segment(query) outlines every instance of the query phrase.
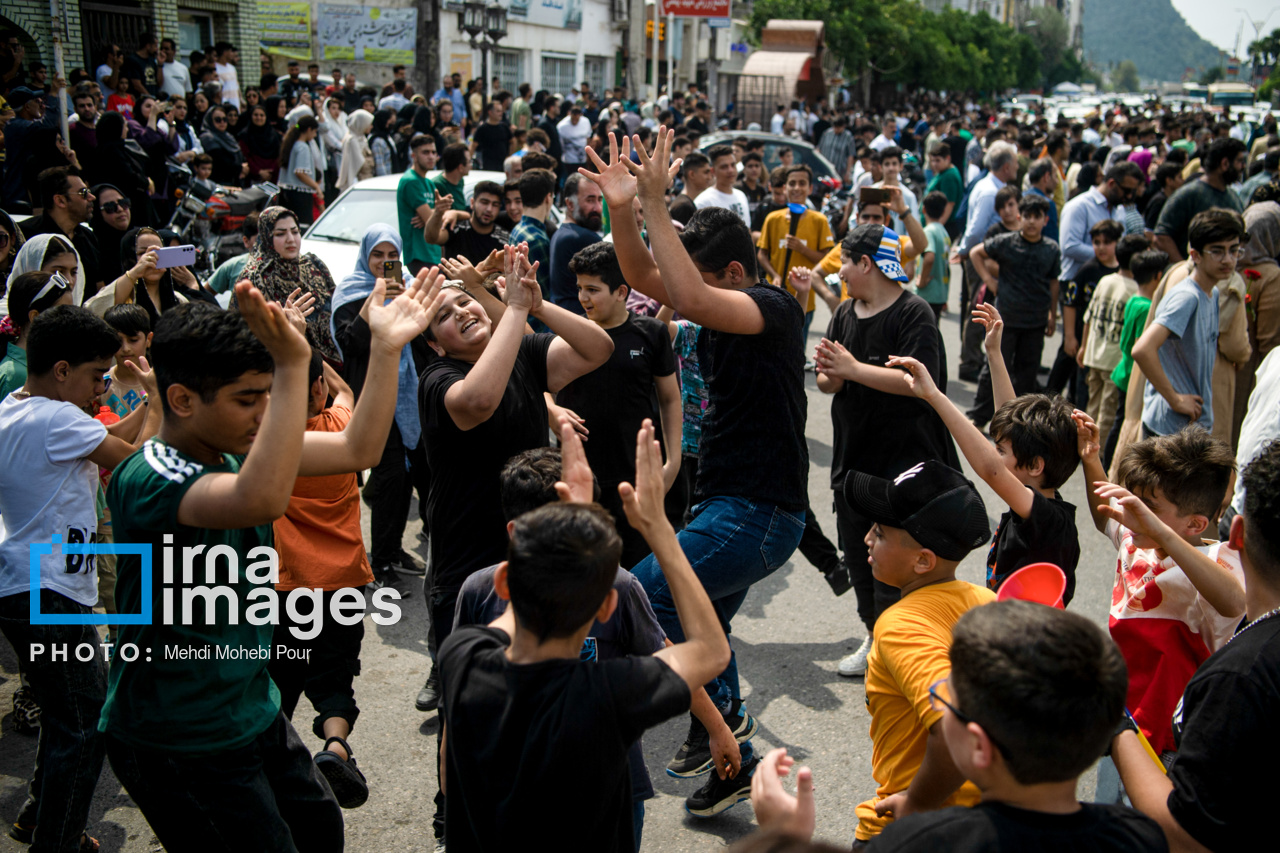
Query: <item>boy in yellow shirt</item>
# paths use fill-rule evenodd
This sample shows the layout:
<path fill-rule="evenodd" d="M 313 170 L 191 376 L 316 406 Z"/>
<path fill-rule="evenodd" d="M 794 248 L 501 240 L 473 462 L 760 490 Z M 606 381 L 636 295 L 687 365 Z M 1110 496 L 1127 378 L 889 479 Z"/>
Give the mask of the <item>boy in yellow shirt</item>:
<path fill-rule="evenodd" d="M 774 286 L 786 287 L 794 296 L 796 291 L 790 285 L 787 275 L 792 267 L 814 267 L 835 245 L 828 219 L 823 214 L 804 205 L 812 189 L 812 170 L 807 166 L 802 164 L 790 167 L 786 174 L 787 207 L 769 213 L 762 224 L 758 244 L 758 260 L 763 271 Z M 815 298 L 811 290 L 804 305 L 806 335 L 813 316 Z M 792 230 L 792 216 L 799 218 Z"/>
<path fill-rule="evenodd" d="M 868 843 L 892 821 L 912 812 L 957 805 L 970 806 L 980 801 L 980 791 L 960 773 L 949 754 L 941 728 L 942 713 L 932 709 L 929 688 L 950 671 L 949 654 L 953 626 L 965 612 L 995 599 L 989 590 L 955 579 L 956 566 L 970 551 L 986 543 L 991 535 L 985 506 L 974 485 L 959 472 L 934 459 L 915 464 L 891 481 L 856 472 L 845 478 L 845 496 L 851 507 L 874 522 L 866 537 L 873 574 L 878 580 L 900 589 L 903 597 L 878 618 L 865 680 L 873 743 L 872 774 L 878 784 L 875 797 L 858 805 L 854 850 Z"/>

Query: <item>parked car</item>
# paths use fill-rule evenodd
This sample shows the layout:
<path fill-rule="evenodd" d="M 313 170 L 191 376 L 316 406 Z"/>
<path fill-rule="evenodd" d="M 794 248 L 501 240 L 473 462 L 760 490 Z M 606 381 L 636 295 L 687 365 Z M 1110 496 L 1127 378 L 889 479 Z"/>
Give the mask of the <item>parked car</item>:
<path fill-rule="evenodd" d="M 350 187 L 335 199 L 304 234 L 301 251 L 313 253 L 327 265 L 336 281 L 355 269 L 360 241 L 370 225 L 381 222 L 398 227 L 396 191 L 401 175 L 395 174 L 366 179 Z M 506 180 L 503 172 L 472 170 L 464 179 L 464 193 L 469 202 L 476 185 L 483 181 L 492 181 L 502 185 Z M 552 225 L 558 225 L 563 214 L 553 206 L 548 218 Z M 427 175 L 432 179 L 441 172 L 437 169 Z"/>
<path fill-rule="evenodd" d="M 793 163 L 807 165 L 812 169 L 814 177 L 814 196 L 839 189 L 842 184 L 839 170 L 808 141 L 757 131 L 737 132 L 718 132 L 705 135 L 699 139 L 698 149 L 704 153 L 716 145 L 730 145 L 735 138 L 760 139 L 765 142 L 762 154 L 766 174 L 781 164 L 778 152 L 780 148 L 789 147 L 794 151 Z"/>

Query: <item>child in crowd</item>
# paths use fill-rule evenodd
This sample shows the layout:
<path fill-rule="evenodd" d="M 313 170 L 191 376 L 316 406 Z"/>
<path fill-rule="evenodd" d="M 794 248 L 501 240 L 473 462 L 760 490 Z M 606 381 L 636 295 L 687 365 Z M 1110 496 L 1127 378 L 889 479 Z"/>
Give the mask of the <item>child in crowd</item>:
<path fill-rule="evenodd" d="M 614 658 L 585 666 L 580 659 L 584 642 L 596 622 L 608 622 L 618 606 L 617 579 L 621 542 L 608 515 L 596 504 L 552 504 L 525 513 L 512 521 L 508 557 L 493 574 L 494 591 L 511 605 L 489 625 L 460 627 L 442 644 L 439 655 L 443 714 L 442 785 L 446 793 L 446 843 L 455 850 L 493 850 L 523 846 L 530 837 L 557 837 L 566 849 L 633 852 L 636 844 L 627 757 L 630 746 L 647 729 L 688 709 L 693 693 L 727 665 L 730 650 L 713 605 L 697 579 L 665 515 L 661 453 L 648 420 L 636 437 L 636 483 L 620 487 L 629 522 L 645 536 L 677 602 L 686 639 L 647 656 Z M 592 768 L 592 786 L 580 794 L 573 821 L 546 805 L 546 792 L 570 790 L 586 765 Z"/>
<path fill-rule="evenodd" d="M 191 161 L 196 182 L 211 192 L 218 190 L 218 186 L 212 179 L 213 160 L 210 154 L 202 152 L 194 156 Z"/>
<path fill-rule="evenodd" d="M 703 417 L 708 405 L 707 387 L 698 361 L 698 339 L 702 330 L 701 326 L 683 318 L 676 320 L 674 310 L 669 306 L 661 306 L 655 318 L 666 324 L 678 367 L 683 418 L 681 441 L 682 460 L 676 482 L 668 493 L 668 517 L 678 531 L 690 522 L 697 471 Z"/>
<path fill-rule="evenodd" d="M 106 111 L 113 111 L 119 113 L 127 119 L 132 117 L 135 104 L 134 98 L 131 93 L 131 81 L 123 70 L 118 73 L 117 90 L 109 96 L 106 103 Z"/>
<path fill-rule="evenodd" d="M 1133 358 L 1146 377 L 1142 417 L 1143 436 L 1172 434 L 1191 422 L 1211 431 L 1213 427 L 1212 378 L 1218 350 L 1219 305 L 1215 287 L 1232 275 L 1242 251 L 1242 243 L 1249 238 L 1241 215 L 1223 208 L 1212 208 L 1194 216 L 1188 230 L 1192 274 L 1169 289 L 1147 327 L 1132 348 Z"/>
<path fill-rule="evenodd" d="M 1017 232 L 1021 229 L 1020 214 L 1020 198 L 1021 194 L 1017 187 L 1006 185 L 997 191 L 994 206 L 999 221 L 992 224 L 984 235 L 984 240 L 989 240 L 999 235 Z"/>
<path fill-rule="evenodd" d="M 114 306 L 105 312 L 104 319 L 115 331 L 119 337 L 121 347 L 109 372 L 108 390 L 101 400 L 102 404 L 109 407 L 118 417 L 124 418 L 142 404 L 146 394 L 141 377 L 133 365 L 145 358 L 149 350 L 152 338 L 149 315 L 140 305 L 128 303 Z"/>
<path fill-rule="evenodd" d="M 791 220 L 797 217 L 790 209 L 790 205 L 805 205 L 812 188 L 812 170 L 806 165 L 791 166 L 786 173 L 786 190 L 788 207 L 770 213 L 762 226 L 757 258 L 760 267 L 774 286 L 785 287 L 794 294 L 789 281 L 789 272 L 792 267 L 811 267 L 819 263 L 833 246 L 834 242 L 829 223 L 822 213 L 807 207 L 798 215 L 798 221 L 793 227 Z M 812 320 L 816 295 L 811 291 L 804 305 L 806 334 Z"/>
<path fill-rule="evenodd" d="M 1111 635 L 1124 655 L 1130 673 L 1126 705 L 1154 750 L 1168 761 L 1177 747 L 1170 722 L 1178 701 L 1195 670 L 1234 634 L 1246 606 L 1240 555 L 1226 543 L 1205 542 L 1204 535 L 1214 536 L 1213 521 L 1222 505 L 1235 464 L 1229 447 L 1192 425 L 1172 435 L 1150 438 L 1129 446 L 1118 467 L 1119 483 L 1108 483 L 1099 458 L 1100 432 L 1087 416 L 1076 413 L 1080 454 L 1091 493 L 1089 506 L 1096 528 L 1110 538 L 1118 553 L 1109 624 Z"/>
<path fill-rule="evenodd" d="M 567 503 L 597 503 L 602 492 L 585 457 L 583 444 L 575 430 L 561 428 L 562 449 L 540 448 L 524 452 L 510 459 L 501 474 L 502 504 L 509 532 L 514 529 L 516 518 L 560 499 Z M 617 594 L 617 611 L 607 622 L 595 621 L 584 642 L 580 658 L 584 661 L 606 661 L 628 656 L 652 655 L 669 643 L 638 580 L 629 572 L 619 567 L 612 586 Z M 703 688 L 694 688 L 691 709 L 710 734 L 680 761 L 668 766 L 669 774 L 685 778 L 704 775 L 714 766 L 721 778 L 735 775 L 740 766 L 740 752 L 734 737 Z M 508 604 L 493 588 L 497 565 L 473 574 L 462 586 L 454 619 L 454 631 L 465 625 L 487 625 L 502 615 Z M 636 849 L 640 847 L 645 809 L 643 803 L 655 794 L 644 761 L 641 740 L 635 741 L 628 750 Z M 565 494 L 557 495 L 558 484 Z"/>
<path fill-rule="evenodd" d="M 1131 234 L 1119 239 L 1115 251 L 1118 267 L 1116 272 L 1103 277 L 1098 283 L 1084 315 L 1084 330 L 1077 351 L 1077 364 L 1087 371 L 1086 381 L 1088 400 L 1085 410 L 1097 425 L 1103 438 L 1109 435 L 1116 418 L 1118 398 L 1116 385 L 1111 381 L 1111 375 L 1122 357 L 1120 342 L 1124 325 L 1125 307 L 1130 297 L 1137 293 L 1137 285 L 1130 267 L 1133 257 L 1147 248 L 1149 244 L 1144 234 Z"/>
<path fill-rule="evenodd" d="M 1034 391 L 1046 336 L 1051 335 L 1056 325 L 1061 253 L 1056 242 L 1043 236 L 1042 232 L 1048 216 L 1049 201 L 1042 196 L 1029 194 L 1017 202 L 1020 226 L 1018 230 L 986 239 L 971 249 L 970 257 L 986 289 L 985 304 L 994 303 L 1006 326 L 1001 339 L 1001 361 L 1011 375 L 1015 394 L 1025 394 Z M 993 411 L 992 373 L 996 368 L 989 362 L 980 373 L 977 394 L 969 415 L 977 426 L 983 427 L 990 421 Z M 986 264 L 988 257 L 999 265 L 998 278 L 992 275 Z"/>
<path fill-rule="evenodd" d="M 1069 357 L 1073 363 L 1076 359 L 1084 329 L 1084 315 L 1087 310 L 1097 284 L 1104 276 L 1117 272 L 1120 267 L 1116 258 L 1116 247 L 1125 230 L 1121 223 L 1111 220 L 1103 220 L 1094 224 L 1089 230 L 1095 257 L 1084 264 L 1075 274 L 1072 280 L 1063 283 L 1062 304 L 1063 339 L 1062 354 Z M 1074 389 L 1071 398 L 1081 407 L 1085 406 L 1087 390 L 1078 375 L 1079 367 L 1067 365 L 1065 378 L 1070 380 L 1070 388 Z M 1049 386 L 1060 390 L 1062 386 L 1051 377 Z M 1055 372 L 1062 370 L 1055 363 Z"/>
<path fill-rule="evenodd" d="M 1101 460 L 1105 469 L 1110 470 L 1112 459 L 1124 423 L 1127 393 L 1133 366 L 1132 347 L 1144 330 L 1152 299 L 1169 260 L 1168 254 L 1160 250 L 1148 249 L 1133 256 L 1130 261 L 1130 270 L 1137 288 L 1135 293 L 1125 303 L 1123 322 L 1119 344 L 1120 358 L 1110 377 L 1117 389 L 1116 415 L 1111 431 L 1105 436 Z"/>
<path fill-rule="evenodd" d="M 890 354 L 916 357 L 934 376 L 943 377 L 945 367 L 935 315 L 925 302 L 905 289 L 898 235 L 883 224 L 858 225 L 842 242 L 841 281 L 851 298 L 840 303 L 815 354 L 818 390 L 832 395 L 833 443 L 830 484 L 834 491 L 838 536 L 857 598 L 858 614 L 868 633 L 859 648 L 840 662 L 838 673 L 849 677 L 864 675 L 878 617 L 899 598 L 899 590 L 874 576 L 863 544 L 870 520 L 845 499 L 845 483 L 856 472 L 891 478 L 918 461 L 933 459 L 958 469 L 959 459 L 945 425 L 927 405 L 911 396 L 902 383 L 899 372 L 883 366 Z"/>
<path fill-rule="evenodd" d="M 600 241 L 576 252 L 568 266 L 577 279 L 578 300 L 588 318 L 606 331 L 613 343 L 612 355 L 603 365 L 565 385 L 556 395 L 557 404 L 573 411 L 584 420 L 591 437 L 586 444 L 586 457 L 601 483 L 601 503 L 615 518 L 623 543 L 622 568 L 631 569 L 649 552 L 641 535 L 626 523 L 617 486 L 634 479 L 633 435 L 646 418 L 659 425 L 666 458 L 662 472 L 667 492 L 674 483 L 681 467 L 680 442 L 682 423 L 681 400 L 670 336 L 659 320 L 636 315 L 627 309 L 628 286 L 622 274 L 613 243 Z"/>
<path fill-rule="evenodd" d="M 876 796 L 858 805 L 855 850 L 872 840 L 896 817 L 914 811 L 950 805 L 976 805 L 980 792 L 958 773 L 947 750 L 939 711 L 930 708 L 930 686 L 947 676 L 952 627 L 966 611 L 994 600 L 994 593 L 955 578 L 957 564 L 991 537 L 986 511 L 977 489 L 956 470 L 932 458 L 901 470 L 892 480 L 853 471 L 846 476 L 843 487 L 844 500 L 870 524 L 864 536 L 873 573 L 878 580 L 900 591 L 901 600 L 888 608 L 877 622 L 875 639 L 867 661 L 866 687 L 873 745 L 872 773 L 878 784 Z"/>
<path fill-rule="evenodd" d="M 763 224 L 768 215 L 778 210 L 785 209 L 787 205 L 787 172 L 784 166 L 777 166 L 768 173 L 768 181 L 769 195 L 759 203 L 753 215 L 751 229 L 754 242 L 758 243 Z"/>
<path fill-rule="evenodd" d="M 107 689 L 103 651 L 96 627 L 83 621 L 99 598 L 95 554 L 63 553 L 62 545 L 96 544 L 98 467 L 112 470 L 159 430 L 160 408 L 143 407 L 108 428 L 85 413 L 105 391 L 105 377 L 121 344 L 115 331 L 87 308 L 57 304 L 30 321 L 26 339 L 27 375 L 22 386 L 0 401 L 0 605 L 0 628 L 14 648 L 25 653 L 33 642 L 63 649 L 91 649 L 91 656 L 23 655 L 22 673 L 42 712 L 34 781 L 11 834 L 43 850 L 96 849 L 98 844 L 84 833 L 103 758 L 103 739 L 98 735 L 97 718 Z M 38 601 L 32 601 L 32 546 L 50 548 L 40 561 Z M 31 611 L 66 617 L 72 624 L 32 624 Z M 156 389 L 145 360 L 136 367 L 145 388 Z M 30 273 L 42 281 L 29 305 L 45 295 L 39 291 L 56 278 L 47 273 Z"/>
<path fill-rule="evenodd" d="M 925 231 L 929 246 L 922 255 L 918 265 L 919 271 L 917 294 L 929 304 L 935 315 L 935 319 L 940 325 L 940 317 L 945 309 L 949 296 L 950 269 L 949 258 L 952 243 L 943 221 L 950 200 L 941 192 L 936 190 L 927 194 L 923 200 L 922 207 L 926 224 Z"/>
<path fill-rule="evenodd" d="M 34 271 L 16 275 L 9 281 L 7 305 L 8 314 L 0 321 L 0 340 L 5 340 L 6 350 L 0 365 L 0 400 L 22 387 L 27 377 L 27 338 L 31 323 L 42 312 L 57 305 L 73 305 L 73 287 L 61 273 Z"/>
<path fill-rule="evenodd" d="M 274 654 L 267 670 L 280 691 L 281 711 L 292 720 L 300 696 L 305 692 L 316 712 L 311 731 L 325 744 L 314 760 L 342 808 L 357 808 L 368 799 L 368 786 L 347 741 L 359 713 L 351 683 L 360 670 L 359 654 L 364 632 L 363 619 L 350 624 L 327 617 L 315 638 L 299 639 L 290 629 L 300 624 L 285 618 L 275 628 L 273 645 L 290 652 Z M 282 592 L 302 588 L 323 590 L 315 606 L 328 615 L 336 602 L 356 600 L 348 593 L 372 582 L 374 577 L 362 538 L 359 486 L 355 472 L 321 476 L 296 478 L 286 513 L 273 523 L 273 536 L 282 567 L 276 589 Z M 354 393 L 313 346 L 308 371 L 307 432 L 340 433 L 350 424 L 355 403 Z M 285 309 L 298 331 L 305 335 L 306 324 L 303 312 Z"/>
<path fill-rule="evenodd" d="M 150 659 L 113 657 L 99 726 L 113 770 L 164 846 L 183 850 L 191 838 L 236 837 L 242 850 L 342 850 L 343 817 L 331 789 L 281 710 L 280 694 L 267 672 L 270 655 L 243 654 L 201 667 L 161 652 L 174 645 L 208 653 L 217 648 L 259 649 L 272 646 L 274 625 L 243 617 L 277 577 L 278 561 L 262 557 L 273 542 L 271 523 L 287 512 L 297 477 L 349 474 L 377 463 L 393 418 L 400 350 L 426 328 L 430 315 L 441 308 L 440 275 L 423 273 L 406 291 L 384 306 L 385 286 L 377 284 L 363 308 L 373 337 L 365 392 L 342 433 L 305 432 L 311 347 L 282 311 L 246 281 L 235 285 L 240 312 L 224 312 L 204 303 L 183 304 L 162 314 L 151 342 L 160 375 L 156 394 L 166 412 L 161 433 L 119 467 L 107 492 L 118 540 L 150 546 L 155 555 L 197 546 L 232 553 L 226 579 L 232 600 L 207 601 L 204 616 L 173 622 L 121 626 L 121 642 L 157 650 Z M 122 612 L 141 612 L 143 590 L 140 557 L 125 553 L 119 560 L 118 602 Z M 182 594 L 207 578 L 203 572 L 162 585 L 157 561 L 151 591 L 158 611 L 162 590 Z"/>
<path fill-rule="evenodd" d="M 1015 570 L 1032 563 L 1048 562 L 1058 566 L 1067 575 L 1064 604 L 1070 603 L 1075 591 L 1075 572 L 1080 556 L 1074 506 L 1064 501 L 1056 489 L 1067 481 L 1079 463 L 1075 426 L 1070 405 L 1062 399 L 1034 393 L 1016 398 L 1000 354 L 1002 321 L 994 305 L 982 304 L 973 313 L 974 321 L 986 328 L 985 345 L 992 374 L 996 411 L 990 426 L 991 442 L 936 388 L 923 364 L 911 358 L 892 358 L 887 366 L 907 368 L 906 385 L 938 411 L 969 463 L 1010 508 L 1002 515 L 987 557 L 987 587 L 995 592 Z"/>

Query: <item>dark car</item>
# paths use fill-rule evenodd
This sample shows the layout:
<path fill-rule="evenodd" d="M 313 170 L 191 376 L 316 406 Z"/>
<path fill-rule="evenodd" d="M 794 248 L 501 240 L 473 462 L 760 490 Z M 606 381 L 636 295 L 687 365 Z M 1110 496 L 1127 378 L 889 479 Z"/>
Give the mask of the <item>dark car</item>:
<path fill-rule="evenodd" d="M 781 164 L 778 154 L 779 148 L 788 147 L 794 151 L 793 163 L 808 165 L 813 172 L 814 180 L 814 195 L 819 196 L 840 188 L 842 183 L 838 169 L 810 143 L 803 140 L 757 131 L 717 132 L 702 136 L 698 143 L 698 150 L 705 152 L 716 145 L 730 145 L 735 138 L 759 139 L 765 141 L 762 153 L 766 174 Z"/>

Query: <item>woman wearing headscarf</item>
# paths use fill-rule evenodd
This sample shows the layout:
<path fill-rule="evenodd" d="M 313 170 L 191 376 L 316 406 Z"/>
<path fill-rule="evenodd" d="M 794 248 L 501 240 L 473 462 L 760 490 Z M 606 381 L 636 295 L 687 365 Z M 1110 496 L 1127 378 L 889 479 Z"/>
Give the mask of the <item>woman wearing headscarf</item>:
<path fill-rule="evenodd" d="M 287 103 L 284 98 L 278 95 L 273 95 L 265 99 L 263 106 L 265 110 L 268 124 L 274 128 L 283 135 L 287 128 L 285 117 L 287 110 Z"/>
<path fill-rule="evenodd" d="M 419 109 L 417 105 L 411 103 L 399 108 L 394 125 L 396 132 L 392 138 L 392 144 L 393 174 L 403 173 L 408 167 L 410 159 L 409 141 L 413 134 L 414 117 Z"/>
<path fill-rule="evenodd" d="M 129 197 L 113 184 L 103 183 L 94 186 L 91 191 L 95 198 L 91 225 L 99 251 L 100 267 L 104 272 L 104 279 L 114 280 L 122 270 L 120 259 L 120 243 L 132 224 L 132 205 Z"/>
<path fill-rule="evenodd" d="M 156 250 L 164 245 L 164 240 L 155 229 L 148 227 L 130 228 L 120 242 L 120 275 L 86 302 L 84 306 L 100 316 L 116 304 L 136 303 L 147 311 L 153 330 L 161 313 L 190 300 L 175 287 L 175 270 L 181 269 L 184 278 L 192 276 L 185 268 L 161 269 L 156 268 Z"/>
<path fill-rule="evenodd" d="M 243 178 L 248 176 L 250 167 L 238 143 L 228 130 L 226 112 L 221 106 L 214 106 L 205 114 L 200 139 L 203 150 L 213 158 L 213 167 L 210 179 L 220 185 L 239 186 Z"/>
<path fill-rule="evenodd" d="M 246 110 L 249 120 L 248 126 L 238 134 L 239 146 L 249 166 L 249 174 L 254 181 L 277 181 L 281 141 L 281 134 L 268 122 L 266 109 L 261 104 Z"/>
<path fill-rule="evenodd" d="M 376 167 L 368 140 L 368 135 L 373 125 L 373 115 L 363 110 L 356 110 L 347 119 L 348 134 L 343 144 L 337 188 L 342 192 L 357 182 L 374 176 Z"/>
<path fill-rule="evenodd" d="M 152 183 L 152 205 L 161 211 L 167 207 L 168 158 L 179 150 L 175 129 L 167 125 L 167 132 L 159 128 L 161 105 L 159 101 L 150 95 L 144 95 L 139 98 L 132 117 L 127 117 L 126 122 L 129 128 L 129 139 L 137 143 L 145 154 L 146 172 Z"/>
<path fill-rule="evenodd" d="M 375 165 L 375 173 L 378 176 L 394 174 L 394 143 L 392 138 L 395 128 L 396 113 L 390 109 L 378 109 L 373 117 L 373 121 L 369 142 Z"/>
<path fill-rule="evenodd" d="M 33 236 L 25 242 L 17 254 L 8 275 L 5 288 L 5 296 L 0 296 L 0 317 L 8 314 L 8 292 L 17 278 L 25 273 L 38 271 L 50 273 L 59 272 L 72 287 L 72 304 L 80 305 L 84 297 L 84 275 L 78 254 L 69 240 L 57 235 L 43 234 Z"/>
<path fill-rule="evenodd" d="M 324 101 L 320 118 L 323 131 L 321 138 L 327 163 L 325 201 L 330 202 L 337 193 L 337 178 L 340 171 L 343 144 L 348 134 L 347 117 L 342 111 L 341 99 L 329 98 Z"/>
<path fill-rule="evenodd" d="M 192 95 L 188 120 L 192 127 L 198 129 L 202 127 L 203 120 L 211 106 L 211 101 L 203 90 L 198 90 Z"/>
<path fill-rule="evenodd" d="M 300 103 L 288 112 L 286 116 L 286 122 L 289 129 L 295 128 L 299 120 L 304 117 L 314 118 L 317 122 L 317 133 L 310 141 L 310 146 L 318 180 L 322 180 L 322 174 L 328 165 L 327 157 L 322 139 L 327 130 L 310 105 Z"/>
<path fill-rule="evenodd" d="M 438 151 L 442 151 L 445 143 L 435 126 L 435 111 L 429 107 L 423 107 L 416 111 L 413 118 L 413 128 L 410 139 L 420 133 L 428 135 L 435 139 Z"/>
<path fill-rule="evenodd" d="M 0 278 L 7 278 L 10 269 L 25 239 L 19 227 L 9 214 L 0 209 Z"/>
<path fill-rule="evenodd" d="M 1236 424 L 1241 424 L 1254 383 L 1255 374 L 1260 363 L 1270 351 L 1280 345 L 1280 250 L 1280 205 L 1275 200 L 1251 204 L 1243 214 L 1249 238 L 1237 267 L 1244 280 L 1248 296 L 1248 336 L 1254 352 L 1237 377 Z"/>
<path fill-rule="evenodd" d="M 0 360 L 0 401 L 24 385 L 27 378 L 26 344 L 32 317 L 56 305 L 73 305 L 71 289 L 63 276 L 36 271 L 15 277 L 10 295 L 13 310 L 0 317 L 0 345 L 5 348 Z"/>
<path fill-rule="evenodd" d="M 399 382 L 395 416 L 380 462 L 372 471 L 364 492 L 370 508 L 371 546 L 369 556 L 377 586 L 389 583 L 394 576 L 393 565 L 402 565 L 402 543 L 413 487 L 418 486 L 420 504 L 425 507 L 426 491 L 426 461 L 420 441 L 421 431 L 417 398 L 418 372 L 431 356 L 430 349 L 421 336 L 401 350 Z M 403 244 L 396 228 L 383 222 L 370 225 L 361 242 L 355 271 L 344 278 L 333 293 L 333 314 L 328 326 L 343 361 L 343 376 L 359 398 L 367 371 L 371 338 L 368 325 L 359 314 L 378 277 L 384 277 L 383 263 L 399 260 Z M 388 282 L 388 298 L 394 295 L 392 288 L 404 282 Z"/>
<path fill-rule="evenodd" d="M 341 363 L 341 356 L 334 343 L 330 327 L 330 317 L 334 283 L 329 271 L 323 262 L 313 254 L 301 252 L 301 231 L 294 213 L 281 206 L 273 206 L 263 210 L 259 218 L 259 234 L 256 246 L 241 276 L 259 289 L 267 300 L 283 304 L 294 289 L 298 288 L 316 298 L 316 310 L 306 319 L 316 346 L 324 357 L 336 364 Z M 234 310 L 238 302 L 233 294 L 230 306 Z"/>

